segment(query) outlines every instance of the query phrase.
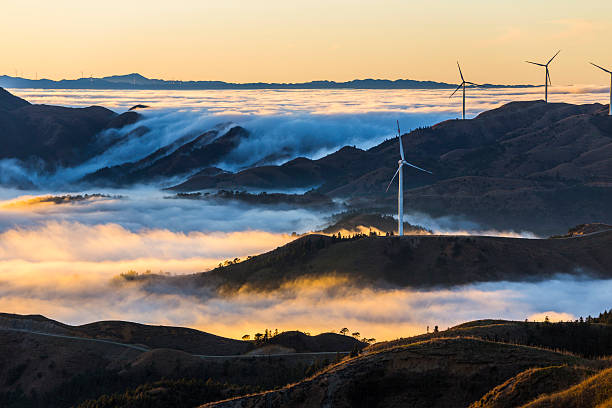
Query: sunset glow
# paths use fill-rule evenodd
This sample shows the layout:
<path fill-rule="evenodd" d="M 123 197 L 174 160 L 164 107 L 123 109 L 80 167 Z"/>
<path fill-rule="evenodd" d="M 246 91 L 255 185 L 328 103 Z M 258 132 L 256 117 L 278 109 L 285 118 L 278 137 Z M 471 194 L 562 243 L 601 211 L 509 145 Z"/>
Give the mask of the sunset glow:
<path fill-rule="evenodd" d="M 37 0 L 26 2 L 4 2 L 2 7 L 5 18 L 0 28 L 1 37 L 15 39 L 4 44 L 0 74 L 56 79 L 111 75 L 138 72 L 148 77 L 172 80 L 220 80 L 238 82 L 297 82 L 323 79 L 340 81 L 358 78 L 404 78 L 453 82 L 458 80 L 455 61 L 460 59 L 473 81 L 481 83 L 539 83 L 542 75 L 523 60 L 547 60 L 558 48 L 563 50 L 552 74 L 553 83 L 560 85 L 582 83 L 605 84 L 605 78 L 586 64 L 590 59 L 611 65 L 607 41 L 612 35 L 612 3 L 604 0 L 590 1 L 587 7 L 576 1 L 495 1 L 472 0 L 459 3 L 449 0 L 426 3 L 394 0 L 376 1 L 302 1 L 286 2 L 275 0 L 252 2 L 233 0 L 220 2 L 189 0 L 178 2 L 112 0 L 97 4 L 65 0 L 51 2 Z"/>

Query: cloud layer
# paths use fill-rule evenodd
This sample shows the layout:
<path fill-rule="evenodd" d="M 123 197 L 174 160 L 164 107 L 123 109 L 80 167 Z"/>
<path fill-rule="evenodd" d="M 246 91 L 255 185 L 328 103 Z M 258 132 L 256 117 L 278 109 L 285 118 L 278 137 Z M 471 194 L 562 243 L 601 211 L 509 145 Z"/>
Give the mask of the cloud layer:
<path fill-rule="evenodd" d="M 252 137 L 245 141 L 227 157 L 220 159 L 216 166 L 232 171 L 263 163 L 280 163 L 299 156 L 318 158 L 348 144 L 367 149 L 395 135 L 395 121 L 399 120 L 404 131 L 460 116 L 461 98 L 448 98 L 450 90 L 285 90 L 233 91 L 156 91 L 38 90 L 18 89 L 15 93 L 33 102 L 71 106 L 103 105 L 120 111 L 139 103 L 148 105 L 152 108 L 141 112 L 146 116 L 142 121 L 118 131 L 114 130 L 101 134 L 101 138 L 126 136 L 137 126 L 146 126 L 150 131 L 144 136 L 132 135 L 100 155 L 74 168 L 61 169 L 53 174 L 39 173 L 24 169 L 20 163 L 12 159 L 0 160 L 0 182 L 27 180 L 38 186 L 54 186 L 61 189 L 73 184 L 83 176 L 101 168 L 139 160 L 159 149 L 178 140 L 188 141 L 222 123 L 233 123 L 244 127 L 252 133 Z M 468 89 L 467 114 L 471 116 L 511 101 L 542 99 L 543 90 L 539 88 L 483 89 Z M 578 103 L 607 102 L 608 87 L 586 86 L 551 87 L 550 101 Z"/>
<path fill-rule="evenodd" d="M 272 293 L 255 293 L 243 291 L 230 298 L 213 297 L 194 289 L 178 294 L 175 289 L 147 291 L 137 283 L 118 278 L 119 274 L 132 270 L 183 274 L 207 270 L 225 259 L 241 258 L 270 250 L 291 240 L 289 230 L 300 225 L 303 232 L 313 229 L 323 219 L 321 214 L 298 210 L 249 207 L 236 204 L 221 205 L 189 200 L 167 200 L 153 193 L 141 192 L 142 198 L 99 198 L 72 204 L 42 204 L 34 197 L 8 197 L 12 192 L 4 190 L 5 200 L 0 205 L 0 311 L 19 313 L 39 313 L 74 324 L 106 319 L 122 319 L 154 324 L 184 325 L 236 338 L 266 328 L 297 329 L 313 332 L 333 330 L 346 326 L 370 337 L 388 339 L 423 332 L 427 325 L 446 327 L 467 320 L 487 317 L 517 319 L 547 316 L 556 318 L 597 313 L 607 307 L 612 283 L 608 281 L 591 281 L 565 277 L 538 283 L 512 283 L 502 282 L 428 291 L 393 289 L 355 288 L 346 280 L 333 277 L 293 282 Z M 413 213 L 409 220 L 449 234 L 457 227 L 473 233 L 474 224 L 458 219 L 434 219 Z"/>

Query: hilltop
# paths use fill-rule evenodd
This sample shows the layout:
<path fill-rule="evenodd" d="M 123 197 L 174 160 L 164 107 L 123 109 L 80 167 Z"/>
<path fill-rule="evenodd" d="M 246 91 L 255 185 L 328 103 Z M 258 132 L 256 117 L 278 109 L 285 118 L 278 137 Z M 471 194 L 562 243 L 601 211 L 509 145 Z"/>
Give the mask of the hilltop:
<path fill-rule="evenodd" d="M 389 285 L 420 288 L 438 286 L 446 287 L 477 282 L 537 280 L 549 278 L 557 274 L 586 275 L 602 278 L 611 278 L 612 253 L 608 250 L 612 244 L 612 229 L 594 234 L 562 239 L 527 239 L 480 236 L 459 236 L 409 235 L 402 237 L 359 236 L 340 239 L 324 235 L 307 235 L 274 250 L 235 264 L 224 266 L 198 274 L 171 277 L 143 276 L 149 290 L 155 291 L 160 283 L 164 291 L 173 285 L 179 291 L 186 287 L 190 288 L 199 287 L 230 294 L 242 290 L 266 291 L 278 289 L 284 284 L 301 279 L 331 276 L 347 280 L 347 284 L 381 287 Z"/>
<path fill-rule="evenodd" d="M 118 114 L 108 109 L 98 106 L 82 108 L 71 108 L 47 105 L 34 105 L 0 88 L 0 124 L 3 147 L 0 153 L 0 159 L 17 159 L 39 170 L 44 169 L 49 170 L 79 164 L 107 149 L 120 140 L 111 137 L 103 138 L 97 137 L 101 132 L 119 128 L 134 123 L 140 119 L 140 114 L 133 112 Z M 6 183 L 11 181 L 3 179 L 8 175 L 4 175 L 2 182 Z"/>

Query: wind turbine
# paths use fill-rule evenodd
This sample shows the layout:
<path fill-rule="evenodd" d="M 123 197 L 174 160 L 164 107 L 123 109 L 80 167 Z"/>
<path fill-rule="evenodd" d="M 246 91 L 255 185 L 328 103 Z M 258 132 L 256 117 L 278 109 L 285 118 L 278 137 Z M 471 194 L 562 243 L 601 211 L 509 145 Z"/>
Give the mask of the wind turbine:
<path fill-rule="evenodd" d="M 404 159 L 404 155 L 402 142 L 400 129 L 399 125 L 399 121 L 397 121 L 397 126 L 401 159 L 398 162 L 398 168 L 392 179 L 387 187 L 386 192 L 388 190 L 396 176 L 399 174 L 399 178 L 398 180 L 399 184 L 398 191 L 398 235 L 403 237 L 403 175 L 402 166 L 407 165 L 414 168 L 427 173 L 432 174 L 430 171 L 423 169 L 412 164 L 408 162 Z"/>
<path fill-rule="evenodd" d="M 606 69 L 602 67 L 591 62 L 590 64 L 610 74 L 611 78 L 610 93 L 610 100 L 609 115 L 612 116 L 612 71 Z"/>
<path fill-rule="evenodd" d="M 549 83 L 551 85 L 550 75 L 548 66 L 553 60 L 560 52 L 560 50 L 545 64 L 543 64 L 529 61 L 525 61 L 525 62 L 536 65 L 540 66 L 545 67 L 546 76 L 545 79 L 545 101 L 547 102 L 548 91 L 548 87 Z"/>
<path fill-rule="evenodd" d="M 464 77 L 463 77 L 461 69 L 459 63 L 457 62 L 458 67 L 462 82 L 457 88 L 449 97 L 450 98 L 461 88 L 463 87 L 463 112 L 462 119 L 465 120 L 465 102 L 466 92 L 465 94 L 466 88 L 466 84 L 477 86 L 479 86 L 480 85 L 471 82 L 465 81 Z"/>

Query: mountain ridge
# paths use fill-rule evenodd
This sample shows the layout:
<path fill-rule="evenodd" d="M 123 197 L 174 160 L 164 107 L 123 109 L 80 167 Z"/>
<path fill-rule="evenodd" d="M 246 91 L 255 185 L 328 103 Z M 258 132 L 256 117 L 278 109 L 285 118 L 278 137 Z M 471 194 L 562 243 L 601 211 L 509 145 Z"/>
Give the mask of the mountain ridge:
<path fill-rule="evenodd" d="M 358 79 L 340 82 L 324 80 L 319 80 L 297 83 L 272 83 L 264 82 L 236 83 L 212 80 L 204 81 L 185 81 L 150 79 L 138 73 L 133 73 L 125 75 L 115 75 L 98 78 L 87 78 L 54 80 L 44 79 L 29 79 L 4 75 L 0 76 L 0 86 L 10 88 L 72 89 L 177 89 L 207 90 L 224 89 L 450 89 L 455 88 L 458 84 L 432 81 L 424 81 L 405 79 L 390 80 L 384 79 Z M 491 88 L 525 88 L 534 87 L 534 85 L 518 85 L 484 84 L 480 86 Z"/>
<path fill-rule="evenodd" d="M 423 212 L 435 217 L 453 215 L 463 217 L 481 224 L 486 228 L 505 229 L 523 229 L 546 235 L 557 233 L 560 225 L 564 230 L 574 225 L 596 221 L 612 223 L 612 139 L 612 118 L 607 116 L 607 107 L 600 104 L 577 105 L 539 101 L 508 103 L 467 120 L 447 120 L 430 127 L 417 129 L 403 135 L 402 140 L 407 161 L 432 171 L 431 175 L 406 169 L 404 179 L 405 204 L 407 211 Z M 315 188 L 317 192 L 345 200 L 354 208 L 377 208 L 388 213 L 395 213 L 395 191 L 386 192 L 385 188 L 393 174 L 398 155 L 397 139 L 393 138 L 367 150 L 346 146 L 320 159 L 295 158 L 280 165 L 252 167 L 235 173 L 207 174 L 200 173 L 169 189 L 184 192 L 217 189 Z"/>

